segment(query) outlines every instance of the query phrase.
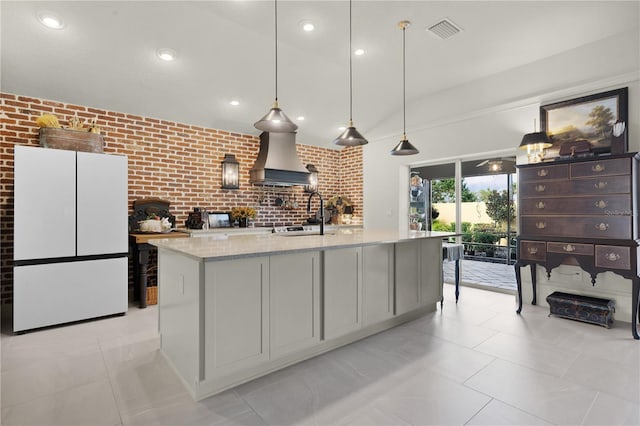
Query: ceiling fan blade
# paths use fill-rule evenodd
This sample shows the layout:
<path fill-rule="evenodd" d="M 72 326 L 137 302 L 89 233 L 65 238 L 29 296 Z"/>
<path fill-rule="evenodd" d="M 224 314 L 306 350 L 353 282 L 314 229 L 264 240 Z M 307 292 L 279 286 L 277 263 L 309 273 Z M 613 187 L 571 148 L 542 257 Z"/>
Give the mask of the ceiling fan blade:
<path fill-rule="evenodd" d="M 487 164 L 490 160 L 484 160 L 484 161 L 476 165 L 476 167 L 480 167 Z"/>

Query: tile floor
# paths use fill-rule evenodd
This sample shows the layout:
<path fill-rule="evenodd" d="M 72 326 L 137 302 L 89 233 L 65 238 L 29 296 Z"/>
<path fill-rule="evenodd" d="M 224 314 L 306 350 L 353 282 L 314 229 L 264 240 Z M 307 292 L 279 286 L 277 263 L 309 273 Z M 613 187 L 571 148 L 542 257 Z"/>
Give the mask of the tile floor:
<path fill-rule="evenodd" d="M 521 316 L 514 314 L 514 296 L 466 287 L 457 306 L 453 301 L 453 286 L 445 285 L 445 307 L 417 320 L 245 384 L 200 402 L 192 400 L 159 352 L 155 306 L 142 310 L 132 307 L 127 315 L 13 336 L 5 331 L 2 336 L 2 425 L 425 425 L 640 425 L 640 342 L 632 340 L 628 323 L 617 323 L 610 329 L 547 316 L 546 309 L 526 305 Z"/>

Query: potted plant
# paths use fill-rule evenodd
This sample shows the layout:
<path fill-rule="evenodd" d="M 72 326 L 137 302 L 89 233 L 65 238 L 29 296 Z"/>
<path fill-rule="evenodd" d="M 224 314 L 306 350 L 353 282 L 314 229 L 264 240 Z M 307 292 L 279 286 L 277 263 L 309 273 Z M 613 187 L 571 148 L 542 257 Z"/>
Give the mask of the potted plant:
<path fill-rule="evenodd" d="M 256 218 L 256 210 L 250 207 L 233 207 L 231 211 L 231 215 L 233 219 L 238 221 L 239 227 L 247 227 L 247 222 L 248 218 Z"/>

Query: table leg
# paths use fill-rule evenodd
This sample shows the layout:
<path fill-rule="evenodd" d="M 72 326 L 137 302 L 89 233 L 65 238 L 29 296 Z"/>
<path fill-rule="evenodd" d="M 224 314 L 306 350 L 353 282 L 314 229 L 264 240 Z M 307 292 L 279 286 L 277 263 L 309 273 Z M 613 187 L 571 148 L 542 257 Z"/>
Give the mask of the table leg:
<path fill-rule="evenodd" d="M 139 308 L 146 308 L 147 273 L 149 258 L 149 247 L 139 247 L 139 254 L 138 258 L 140 275 L 139 280 Z"/>
<path fill-rule="evenodd" d="M 456 303 L 458 303 L 459 294 L 460 274 L 460 260 L 456 258 L 455 263 L 455 293 Z"/>
<path fill-rule="evenodd" d="M 532 282 L 532 286 L 533 294 L 532 305 L 536 305 L 537 303 L 537 279 L 536 266 L 535 262 L 530 264 L 530 269 Z"/>
<path fill-rule="evenodd" d="M 635 277 L 637 278 L 632 279 L 633 286 L 632 293 L 632 314 L 631 321 L 632 333 L 635 340 L 640 340 L 637 328 L 638 321 L 640 320 L 640 302 L 639 298 L 640 294 L 640 277 Z"/>
<path fill-rule="evenodd" d="M 517 314 L 520 314 L 522 309 L 522 296 L 521 275 L 521 266 L 517 261 L 514 266 L 516 279 L 517 289 L 518 305 Z"/>

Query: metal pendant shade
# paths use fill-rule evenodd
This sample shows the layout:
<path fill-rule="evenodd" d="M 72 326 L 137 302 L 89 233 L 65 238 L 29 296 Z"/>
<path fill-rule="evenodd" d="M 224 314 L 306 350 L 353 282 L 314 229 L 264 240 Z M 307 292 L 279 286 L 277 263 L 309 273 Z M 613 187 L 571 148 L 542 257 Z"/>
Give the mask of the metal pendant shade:
<path fill-rule="evenodd" d="M 298 126 L 285 115 L 283 111 L 279 108 L 278 101 L 278 44 L 277 37 L 278 21 L 277 0 L 274 0 L 275 34 L 275 100 L 270 111 L 258 121 L 253 126 L 259 130 L 270 132 L 293 132 L 297 130 Z"/>
<path fill-rule="evenodd" d="M 293 132 L 297 130 L 298 126 L 288 118 L 284 112 L 278 107 L 277 100 L 273 105 L 271 109 L 267 114 L 254 124 L 254 127 L 260 130 L 270 132 Z"/>
<path fill-rule="evenodd" d="M 419 153 L 418 149 L 410 143 L 406 135 L 406 65 L 405 54 L 406 50 L 405 45 L 405 31 L 410 25 L 410 21 L 402 21 L 398 23 L 398 27 L 402 29 L 403 39 L 403 115 L 403 139 L 391 150 L 390 154 L 395 156 L 414 155 Z"/>
<path fill-rule="evenodd" d="M 352 9 L 351 0 L 349 2 L 349 92 L 350 90 L 349 99 L 350 115 L 349 124 L 345 131 L 341 134 L 333 141 L 336 145 L 353 147 L 368 144 L 368 142 L 357 130 L 353 125 L 352 112 L 352 44 L 352 22 L 351 11 Z"/>
<path fill-rule="evenodd" d="M 336 145 L 353 147 L 354 146 L 359 146 L 367 144 L 368 142 L 350 122 L 350 126 L 346 128 L 342 134 L 337 137 L 334 141 Z"/>
<path fill-rule="evenodd" d="M 407 138 L 405 133 L 402 140 L 391 150 L 391 155 L 395 155 L 399 156 L 404 155 L 411 155 L 418 154 L 419 150 L 412 145 Z"/>

